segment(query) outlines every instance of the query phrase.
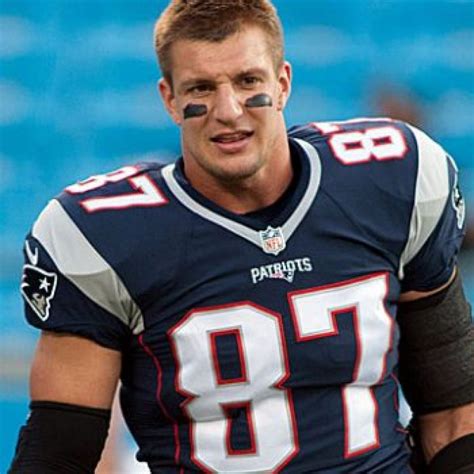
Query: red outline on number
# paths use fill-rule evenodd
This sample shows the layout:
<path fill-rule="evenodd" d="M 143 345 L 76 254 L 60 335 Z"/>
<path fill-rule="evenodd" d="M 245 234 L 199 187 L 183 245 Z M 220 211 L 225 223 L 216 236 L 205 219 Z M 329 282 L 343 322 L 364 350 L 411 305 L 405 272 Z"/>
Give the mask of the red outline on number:
<path fill-rule="evenodd" d="M 81 201 L 79 203 L 84 210 L 88 213 L 92 213 L 104 211 L 113 211 L 136 207 L 158 207 L 170 203 L 163 193 L 152 179 L 146 174 L 138 176 L 133 176 L 126 179 L 133 189 L 137 190 L 139 192 L 131 193 L 126 193 L 110 196 L 101 196 L 93 198 L 89 198 Z M 100 201 L 115 198 L 132 197 L 137 195 L 147 195 L 142 189 L 140 192 L 140 187 L 133 182 L 138 178 L 146 179 L 151 186 L 152 186 L 161 199 L 161 202 L 139 203 L 132 203 L 120 206 L 113 206 L 96 209 L 91 210 L 87 208 L 87 203 L 94 201 Z"/>
<path fill-rule="evenodd" d="M 377 382 L 377 383 L 381 381 L 385 376 L 387 372 L 387 359 L 388 355 L 393 349 L 393 344 L 395 325 L 394 319 L 391 315 L 387 307 L 387 300 L 389 292 L 390 287 L 389 282 L 389 272 L 381 272 L 385 277 L 385 295 L 383 301 L 383 306 L 386 315 L 390 323 L 389 347 L 385 354 L 383 361 L 383 367 L 381 376 Z"/>
<path fill-rule="evenodd" d="M 287 394 L 287 403 L 289 408 L 294 442 L 294 448 L 281 463 L 274 468 L 272 472 L 278 472 L 292 460 L 300 451 L 298 433 L 291 389 L 283 387 L 284 382 L 290 377 L 290 371 L 288 355 L 285 336 L 281 314 L 247 300 L 221 305 L 211 306 L 193 309 L 187 312 L 184 317 L 168 330 L 167 334 L 176 368 L 175 373 L 174 381 L 176 391 L 186 398 L 181 404 L 181 408 L 183 412 L 189 420 L 189 430 L 191 457 L 192 462 L 204 472 L 209 473 L 213 472 L 196 458 L 194 451 L 194 422 L 187 411 L 186 407 L 196 396 L 188 392 L 180 387 L 179 382 L 180 365 L 175 344 L 173 337 L 173 333 L 189 319 L 193 314 L 197 313 L 215 311 L 236 307 L 249 306 L 258 310 L 276 317 L 280 331 L 280 336 L 282 355 L 285 367 L 285 372 L 279 381 L 278 379 L 273 386 L 282 390 Z"/>
<path fill-rule="evenodd" d="M 391 378 L 393 379 L 396 385 L 397 389 L 395 392 L 394 390 L 393 399 L 393 400 L 395 411 L 399 412 L 400 410 L 399 391 L 398 392 L 399 386 L 400 388 L 400 383 L 397 377 L 396 377 L 394 373 L 390 374 Z"/>
<path fill-rule="evenodd" d="M 370 153 L 366 159 L 359 159 L 358 161 L 350 162 L 346 162 L 343 158 L 339 156 L 339 152 L 338 152 L 333 144 L 333 137 L 351 133 L 360 133 L 364 136 L 368 129 L 359 129 L 357 130 L 345 130 L 338 132 L 331 133 L 328 141 L 328 145 L 331 149 L 333 156 L 342 164 L 346 166 L 351 166 L 363 164 L 368 163 L 373 160 L 373 155 Z M 360 146 L 360 148 L 365 150 L 364 146 Z M 363 138 L 359 141 L 362 143 Z M 351 143 L 357 143 L 355 142 L 348 142 Z M 345 146 L 345 142 L 343 145 Z"/>
<path fill-rule="evenodd" d="M 386 122 L 393 123 L 396 121 L 389 117 L 361 117 L 357 118 L 339 121 L 315 122 L 310 122 L 309 126 L 316 129 L 325 135 L 339 132 L 345 125 L 352 125 L 360 123 L 373 122 Z M 325 124 L 333 126 L 339 128 L 339 130 L 334 132 L 324 132 L 320 126 L 320 124 L 326 125 Z"/>
<path fill-rule="evenodd" d="M 404 159 L 409 150 L 406 138 L 402 132 L 396 127 L 389 125 L 374 127 L 368 127 L 363 129 L 349 130 L 351 131 L 343 130 L 326 134 L 330 136 L 328 143 L 334 157 L 342 164 L 346 166 L 353 166 L 367 163 L 374 160 L 377 161 L 388 161 Z M 367 159 L 362 159 L 352 162 L 347 162 L 341 157 L 339 155 L 332 142 L 333 137 L 337 135 L 349 134 L 350 133 L 359 132 L 367 136 L 367 132 L 379 129 L 391 129 L 398 132 L 403 142 L 404 148 L 399 155 L 395 155 L 383 158 L 378 158 L 372 152 Z M 373 141 L 374 139 L 367 137 Z"/>
<path fill-rule="evenodd" d="M 240 328 L 235 328 L 222 331 L 217 331 L 209 333 L 210 340 L 210 344 L 217 385 L 224 385 L 248 382 L 246 362 L 243 349 L 241 332 Z M 220 336 L 224 336 L 226 335 L 235 335 L 237 344 L 238 356 L 239 356 L 241 376 L 233 379 L 226 379 L 222 377 L 219 360 L 218 359 L 215 339 Z"/>
<path fill-rule="evenodd" d="M 345 428 L 344 432 L 344 458 L 348 459 L 359 456 L 379 448 L 380 446 L 380 431 L 378 427 L 379 411 L 379 405 L 376 399 L 374 392 L 373 387 L 369 387 L 369 393 L 372 399 L 375 408 L 374 417 L 374 430 L 376 439 L 374 443 L 353 452 L 349 452 L 348 447 L 349 440 L 348 439 L 349 430 Z M 348 424 L 347 403 L 345 401 L 344 390 L 349 384 L 341 388 L 341 393 L 343 409 L 344 425 L 345 427 L 349 425 Z"/>
<path fill-rule="evenodd" d="M 379 406 L 375 396 L 372 385 L 369 389 L 369 393 L 372 399 L 375 409 L 373 426 L 375 434 L 375 442 L 372 444 L 358 450 L 349 453 L 349 429 L 345 428 L 344 433 L 344 458 L 349 459 L 364 454 L 380 447 L 380 431 L 378 427 L 379 411 Z M 357 379 L 359 374 L 361 358 L 361 342 L 359 322 L 360 317 L 355 306 L 352 314 L 354 333 L 356 344 L 356 358 L 352 376 L 353 380 Z M 347 403 L 345 399 L 344 390 L 351 384 L 348 384 L 341 387 L 341 394 L 343 409 L 344 426 L 349 427 L 349 419 L 347 411 Z M 383 362 L 382 377 L 383 377 L 387 366 Z M 385 362 L 386 356 L 391 348 L 391 343 L 384 357 Z M 389 321 L 392 321 L 391 316 Z"/>
<path fill-rule="evenodd" d="M 360 316 L 356 306 L 352 306 L 350 311 L 353 323 L 354 333 L 356 345 L 356 357 L 353 370 L 352 377 L 354 381 L 359 375 L 361 359 L 361 351 L 362 347 L 360 333 L 360 329 L 359 320 Z"/>
<path fill-rule="evenodd" d="M 404 148 L 404 149 L 398 156 L 396 155 L 389 157 L 381 158 L 377 158 L 374 154 L 374 159 L 377 161 L 389 161 L 397 159 L 404 159 L 405 155 L 408 153 L 409 149 L 405 135 L 397 128 L 393 126 L 388 125 L 384 127 L 376 127 L 368 129 L 366 130 L 374 130 L 378 128 L 384 128 L 396 130 L 400 135 L 403 142 Z"/>
<path fill-rule="evenodd" d="M 156 399 L 159 406 L 165 416 L 172 425 L 173 429 L 175 444 L 175 455 L 174 459 L 176 464 L 176 467 L 180 467 L 180 448 L 179 431 L 179 427 L 176 421 L 169 413 L 162 400 L 161 394 L 162 390 L 162 370 L 161 365 L 158 359 L 153 352 L 150 347 L 146 345 L 143 339 L 145 333 L 142 333 L 138 338 L 138 342 L 148 356 L 150 356 L 155 366 L 157 374 L 156 391 Z"/>
<path fill-rule="evenodd" d="M 132 178 L 137 174 L 141 172 L 141 167 L 134 165 L 127 165 L 108 173 L 103 174 L 93 175 L 83 180 L 70 185 L 65 188 L 64 191 L 72 195 L 85 194 L 85 193 L 94 191 L 100 188 L 109 184 L 117 183 L 123 180 Z M 97 177 L 101 177 L 105 178 L 105 182 L 91 189 L 80 191 L 73 191 L 69 188 L 73 188 L 75 186 L 86 185 L 90 181 L 99 178 Z M 111 177 L 113 178 L 115 174 L 123 173 L 123 169 L 131 168 L 130 172 L 134 174 L 126 173 L 125 177 L 115 180 L 107 180 Z"/>
<path fill-rule="evenodd" d="M 334 288 L 343 287 L 384 276 L 385 289 L 383 301 L 383 306 L 390 325 L 389 333 L 389 344 L 383 358 L 381 375 L 375 384 L 369 387 L 370 393 L 374 403 L 375 408 L 374 419 L 374 428 L 376 439 L 376 443 L 357 451 L 349 453 L 347 448 L 348 444 L 347 413 L 346 405 L 343 390 L 348 384 L 341 388 L 341 394 L 343 407 L 344 425 L 344 458 L 346 459 L 366 453 L 380 447 L 380 435 L 378 426 L 379 410 L 379 406 L 375 396 L 374 387 L 385 377 L 387 370 L 387 360 L 388 354 L 393 350 L 393 335 L 395 326 L 394 321 L 387 308 L 387 299 L 389 291 L 389 272 L 378 272 L 355 278 L 302 290 L 290 291 L 287 295 L 291 316 L 295 330 L 295 338 L 297 342 L 304 342 L 313 339 L 318 339 L 322 337 L 330 337 L 339 334 L 336 317 L 340 313 L 354 310 L 355 307 L 351 306 L 340 308 L 330 313 L 333 325 L 333 330 L 322 334 L 307 336 L 302 336 L 296 313 L 293 297 L 299 295 L 311 293 L 317 293 L 324 290 Z M 355 339 L 356 343 L 356 361 L 355 359 L 352 378 L 355 380 L 360 368 L 360 356 L 361 352 L 360 333 L 357 314 L 357 310 L 352 312 Z"/>
<path fill-rule="evenodd" d="M 341 132 L 341 127 L 339 124 L 331 122 L 310 122 L 309 125 L 323 135 L 332 135 L 330 134 Z M 323 126 L 324 126 L 327 125 L 329 129 L 330 125 L 331 126 L 338 129 L 330 132 L 325 131 Z"/>
<path fill-rule="evenodd" d="M 226 426 L 226 433 L 225 437 L 226 441 L 226 447 L 228 455 L 233 456 L 237 456 L 253 454 L 257 454 L 257 448 L 255 438 L 254 422 L 252 416 L 252 408 L 251 401 L 244 402 L 226 403 L 221 405 L 227 419 Z M 231 438 L 232 418 L 228 412 L 233 409 L 245 409 L 246 413 L 247 423 L 249 431 L 250 444 L 250 448 L 246 449 L 238 450 L 233 449 L 231 445 Z"/>
<path fill-rule="evenodd" d="M 301 342 L 313 339 L 317 339 L 323 337 L 328 337 L 339 334 L 335 317 L 340 313 L 349 311 L 351 310 L 346 308 L 353 308 L 353 306 L 349 306 L 345 308 L 339 308 L 336 310 L 330 312 L 331 318 L 332 316 L 334 330 L 319 335 L 302 336 L 295 310 L 294 304 L 292 298 L 296 296 L 310 293 L 314 293 L 329 289 L 341 287 L 372 279 L 383 275 L 388 279 L 388 272 L 377 272 L 375 273 L 342 281 L 309 288 L 302 290 L 297 290 L 287 293 L 287 298 L 290 309 L 291 316 L 295 330 L 295 334 L 297 342 Z"/>

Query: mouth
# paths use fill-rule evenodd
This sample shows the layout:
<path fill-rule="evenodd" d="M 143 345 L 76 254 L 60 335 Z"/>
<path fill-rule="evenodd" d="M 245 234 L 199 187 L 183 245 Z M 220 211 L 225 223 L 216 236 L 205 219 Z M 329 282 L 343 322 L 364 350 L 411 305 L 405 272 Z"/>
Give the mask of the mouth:
<path fill-rule="evenodd" d="M 211 137 L 211 141 L 216 144 L 219 150 L 225 153 L 236 153 L 242 151 L 246 147 L 254 133 L 253 131 L 234 131 L 236 132 L 223 133 L 215 135 Z"/>
<path fill-rule="evenodd" d="M 253 135 L 254 132 L 250 131 L 237 131 L 235 132 L 218 134 L 210 138 L 212 142 L 225 144 L 230 143 L 234 143 L 248 138 Z"/>

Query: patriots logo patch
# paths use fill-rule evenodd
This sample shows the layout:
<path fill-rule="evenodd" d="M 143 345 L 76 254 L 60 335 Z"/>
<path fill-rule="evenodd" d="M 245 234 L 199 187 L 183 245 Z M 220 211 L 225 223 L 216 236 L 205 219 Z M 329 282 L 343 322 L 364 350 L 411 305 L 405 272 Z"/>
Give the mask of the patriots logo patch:
<path fill-rule="evenodd" d="M 50 303 L 55 294 L 57 283 L 57 274 L 51 272 L 47 272 L 36 266 L 28 264 L 25 264 L 23 268 L 23 273 L 21 287 L 21 292 L 25 300 L 41 320 L 45 321 L 49 318 Z"/>
<path fill-rule="evenodd" d="M 460 190 L 459 185 L 456 184 L 453 190 L 452 195 L 452 205 L 456 213 L 457 223 L 458 229 L 462 229 L 465 219 L 466 214 L 465 203 L 464 199 Z"/>

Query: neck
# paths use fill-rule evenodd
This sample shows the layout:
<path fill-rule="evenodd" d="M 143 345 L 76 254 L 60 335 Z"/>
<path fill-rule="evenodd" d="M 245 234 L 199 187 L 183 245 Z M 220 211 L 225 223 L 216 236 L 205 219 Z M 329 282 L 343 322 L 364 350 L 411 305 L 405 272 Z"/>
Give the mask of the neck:
<path fill-rule="evenodd" d="M 249 177 L 235 180 L 224 180 L 209 174 L 201 168 L 197 170 L 194 162 L 184 161 L 184 168 L 187 178 L 196 190 L 219 206 L 235 214 L 245 214 L 272 205 L 283 195 L 293 179 L 293 171 L 289 145 L 285 135 L 285 141 L 271 160 L 253 175 Z"/>

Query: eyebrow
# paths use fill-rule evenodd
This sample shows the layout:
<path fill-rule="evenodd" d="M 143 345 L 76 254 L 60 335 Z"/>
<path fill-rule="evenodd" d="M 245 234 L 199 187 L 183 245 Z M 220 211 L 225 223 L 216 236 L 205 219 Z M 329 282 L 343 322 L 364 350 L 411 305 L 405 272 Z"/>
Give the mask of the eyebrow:
<path fill-rule="evenodd" d="M 184 91 L 190 87 L 201 85 L 213 85 L 217 82 L 212 79 L 207 79 L 203 77 L 195 77 L 184 81 L 179 87 L 179 91 Z M 240 72 L 235 76 L 234 76 L 233 80 L 240 80 L 247 76 L 256 75 L 267 77 L 267 73 L 266 70 L 258 67 L 253 67 Z"/>
<path fill-rule="evenodd" d="M 257 75 L 258 76 L 262 76 L 266 77 L 268 72 L 264 69 L 258 67 L 254 67 L 243 71 L 236 75 L 235 79 L 241 79 L 247 76 L 253 76 Z"/>
<path fill-rule="evenodd" d="M 180 91 L 184 91 L 190 87 L 198 85 L 210 85 L 214 84 L 214 81 L 209 79 L 197 78 L 193 78 L 185 81 L 181 84 L 180 83 L 179 89 Z"/>

